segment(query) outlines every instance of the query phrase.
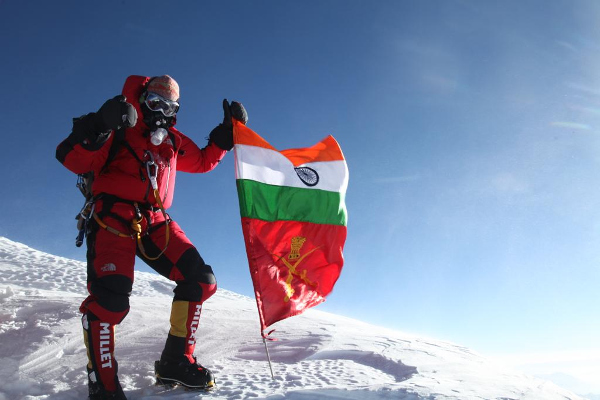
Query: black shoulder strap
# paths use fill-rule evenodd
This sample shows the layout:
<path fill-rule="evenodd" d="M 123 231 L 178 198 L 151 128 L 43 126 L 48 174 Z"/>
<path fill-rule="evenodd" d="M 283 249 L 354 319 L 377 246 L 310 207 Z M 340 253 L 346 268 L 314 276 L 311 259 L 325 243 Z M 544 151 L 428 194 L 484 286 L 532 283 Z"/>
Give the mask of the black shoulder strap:
<path fill-rule="evenodd" d="M 120 148 L 123 143 L 126 143 L 125 138 L 125 127 L 122 127 L 114 131 L 114 137 L 110 147 L 108 155 L 104 165 L 100 171 L 105 171 L 109 164 L 113 160 Z"/>
<path fill-rule="evenodd" d="M 123 140 L 122 143 L 131 154 L 141 165 L 145 165 L 145 164 L 135 152 L 132 147 L 131 147 L 127 141 Z"/>
<path fill-rule="evenodd" d="M 171 140 L 171 144 L 173 148 L 173 151 L 176 152 L 178 151 L 176 139 L 176 135 L 170 130 L 168 130 L 169 139 Z"/>

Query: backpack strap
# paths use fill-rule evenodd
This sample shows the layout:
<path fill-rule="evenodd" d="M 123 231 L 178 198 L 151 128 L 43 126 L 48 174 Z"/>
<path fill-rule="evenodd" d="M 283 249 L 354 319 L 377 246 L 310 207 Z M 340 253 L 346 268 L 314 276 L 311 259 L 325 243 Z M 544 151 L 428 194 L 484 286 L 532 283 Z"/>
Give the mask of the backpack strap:
<path fill-rule="evenodd" d="M 119 150 L 120 146 L 125 143 L 125 127 L 122 127 L 114 131 L 114 136 L 115 135 L 111 144 L 107 158 L 101 170 L 103 173 L 114 158 Z"/>
<path fill-rule="evenodd" d="M 139 156 L 138 156 L 130 145 L 127 141 L 123 140 L 122 143 L 125 147 L 138 162 L 143 166 L 145 165 L 144 161 L 141 160 Z"/>
<path fill-rule="evenodd" d="M 115 136 L 111 144 L 111 148 L 109 149 L 109 153 L 100 173 L 105 172 L 109 165 L 112 161 L 120 149 L 121 146 L 124 146 L 129 152 L 138 162 L 140 165 L 140 171 L 145 164 L 136 153 L 131 146 L 125 139 L 125 127 L 122 127 L 114 132 Z M 141 172 L 140 176 L 143 182 L 145 178 Z"/>

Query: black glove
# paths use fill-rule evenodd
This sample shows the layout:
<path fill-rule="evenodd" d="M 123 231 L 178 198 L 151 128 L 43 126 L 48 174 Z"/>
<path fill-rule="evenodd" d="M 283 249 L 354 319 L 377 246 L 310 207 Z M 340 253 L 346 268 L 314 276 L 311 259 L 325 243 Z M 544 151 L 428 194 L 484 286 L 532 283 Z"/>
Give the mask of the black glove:
<path fill-rule="evenodd" d="M 220 124 L 211 131 L 209 138 L 209 143 L 213 142 L 220 148 L 228 151 L 233 148 L 233 131 L 232 116 L 244 124 L 246 124 L 248 118 L 246 110 L 241 103 L 233 101 L 230 105 L 226 98 L 223 101 L 224 116 L 223 123 Z"/>
<path fill-rule="evenodd" d="M 246 111 L 244 107 L 241 103 L 234 101 L 232 101 L 230 107 L 230 116 L 241 122 L 245 125 L 246 125 L 248 120 L 248 116 Z"/>
<path fill-rule="evenodd" d="M 126 98 L 122 95 L 119 95 L 105 102 L 96 114 L 97 116 L 97 124 L 103 128 L 100 132 L 105 132 L 111 130 L 116 130 L 123 126 L 128 127 L 133 127 L 137 122 L 137 112 L 133 105 L 126 102 Z"/>
<path fill-rule="evenodd" d="M 72 132 L 66 140 L 73 146 L 80 144 L 84 145 L 89 150 L 98 149 L 108 138 L 108 133 L 102 133 L 103 126 L 97 122 L 98 118 L 96 113 L 90 113 L 77 118 L 73 118 L 73 125 Z"/>
<path fill-rule="evenodd" d="M 73 119 L 73 129 L 67 140 L 73 145 L 82 143 L 89 147 L 89 149 L 98 149 L 108 139 L 110 131 L 118 129 L 123 125 L 130 127 L 134 126 L 137 121 L 137 113 L 133 105 L 126 103 L 124 96 L 120 95 L 105 102 L 101 108 L 95 113 L 90 113 L 81 117 Z"/>

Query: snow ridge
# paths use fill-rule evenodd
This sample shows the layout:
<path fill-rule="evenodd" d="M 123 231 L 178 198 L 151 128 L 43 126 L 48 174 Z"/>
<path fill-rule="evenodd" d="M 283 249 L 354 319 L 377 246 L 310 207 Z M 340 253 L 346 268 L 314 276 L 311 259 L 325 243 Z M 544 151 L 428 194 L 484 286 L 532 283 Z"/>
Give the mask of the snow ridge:
<path fill-rule="evenodd" d="M 119 361 L 120 380 L 129 399 L 186 399 L 206 396 L 211 399 L 354 399 L 358 400 L 393 399 L 577 399 L 581 398 L 548 382 L 498 368 L 481 356 L 463 347 L 447 342 L 419 337 L 370 325 L 354 320 L 314 310 L 279 323 L 276 336 L 281 340 L 269 343 L 276 377 L 271 379 L 260 334 L 256 307 L 253 299 L 222 289 L 205 304 L 198 333 L 197 355 L 200 362 L 215 372 L 218 389 L 208 395 L 186 392 L 180 389 L 168 390 L 154 386 L 153 363 L 159 356 L 167 334 L 173 283 L 155 274 L 136 272 L 130 315 L 116 329 L 116 357 Z M 78 308 L 86 292 L 84 263 L 44 253 L 0 237 L 0 394 L 0 400 L 69 399 L 87 399 L 86 376 L 84 370 L 86 362 Z"/>

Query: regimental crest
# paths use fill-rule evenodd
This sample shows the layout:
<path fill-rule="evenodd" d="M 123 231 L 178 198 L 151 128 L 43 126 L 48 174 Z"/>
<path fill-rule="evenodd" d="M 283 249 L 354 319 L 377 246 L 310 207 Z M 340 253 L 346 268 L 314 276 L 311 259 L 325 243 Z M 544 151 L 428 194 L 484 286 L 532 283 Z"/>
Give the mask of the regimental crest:
<path fill-rule="evenodd" d="M 312 187 L 317 185 L 319 181 L 319 176 L 317 172 L 313 169 L 309 167 L 296 167 L 294 169 L 298 176 L 301 181 L 307 186 Z"/>
<path fill-rule="evenodd" d="M 320 247 L 317 247 L 303 254 L 301 252 L 303 246 L 306 241 L 306 237 L 294 236 L 291 240 L 290 252 L 287 257 L 283 256 L 278 257 L 287 268 L 289 273 L 285 282 L 285 288 L 286 294 L 284 298 L 284 302 L 289 302 L 295 292 L 292 286 L 292 283 L 295 278 L 301 280 L 306 285 L 314 288 L 318 288 L 318 283 L 310 281 L 307 277 L 307 270 L 305 269 L 301 271 L 298 268 L 301 262 L 309 255 L 318 249 Z"/>
<path fill-rule="evenodd" d="M 299 258 L 300 258 L 300 251 L 306 240 L 306 238 L 298 236 L 291 238 L 291 251 L 287 258 L 290 260 L 295 260 Z"/>

